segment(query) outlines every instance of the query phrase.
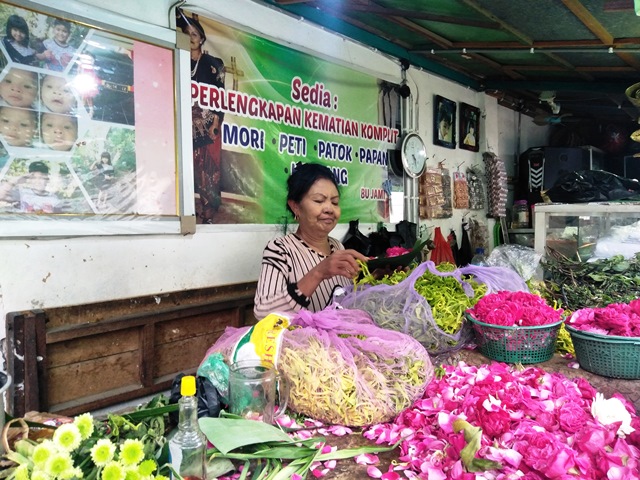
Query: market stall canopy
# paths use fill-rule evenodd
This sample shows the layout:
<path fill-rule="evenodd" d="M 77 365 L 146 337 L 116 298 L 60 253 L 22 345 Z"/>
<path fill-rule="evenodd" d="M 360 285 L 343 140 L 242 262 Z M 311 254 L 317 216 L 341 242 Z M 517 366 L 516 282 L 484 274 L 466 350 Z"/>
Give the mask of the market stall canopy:
<path fill-rule="evenodd" d="M 423 69 L 496 97 L 502 105 L 534 117 L 546 114 L 553 121 L 553 115 L 570 113 L 574 119 L 591 118 L 612 122 L 637 122 L 639 111 L 624 93 L 626 89 L 640 80 L 640 0 L 622 0 L 432 0 L 428 1 L 386 0 L 266 0 L 279 9 L 317 24 Z"/>

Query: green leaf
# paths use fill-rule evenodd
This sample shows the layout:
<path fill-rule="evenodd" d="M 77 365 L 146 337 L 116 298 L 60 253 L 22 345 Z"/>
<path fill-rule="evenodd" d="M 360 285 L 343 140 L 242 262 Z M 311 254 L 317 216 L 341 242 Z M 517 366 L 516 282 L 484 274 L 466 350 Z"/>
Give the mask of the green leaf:
<path fill-rule="evenodd" d="M 221 476 L 228 472 L 235 470 L 235 466 L 229 459 L 223 458 L 215 458 L 209 461 L 208 461 L 206 466 L 207 470 L 207 478 L 216 478 Z"/>
<path fill-rule="evenodd" d="M 466 421 L 459 418 L 453 422 L 453 428 L 456 433 L 463 431 L 465 440 L 467 444 L 460 452 L 461 459 L 468 472 L 477 472 L 503 467 L 500 463 L 488 460 L 478 459 L 475 456 L 481 446 L 482 431 L 479 427 L 475 427 Z"/>
<path fill-rule="evenodd" d="M 146 408 L 134 411 L 120 416 L 124 418 L 129 421 L 133 422 L 146 419 L 163 415 L 178 410 L 178 404 L 165 405 L 167 406 L 151 408 Z"/>
<path fill-rule="evenodd" d="M 207 438 L 221 453 L 226 454 L 237 448 L 245 446 L 268 442 L 279 441 L 293 443 L 292 439 L 280 429 L 259 421 L 242 419 L 226 418 L 210 418 L 206 417 L 199 419 L 199 424 L 201 429 Z"/>

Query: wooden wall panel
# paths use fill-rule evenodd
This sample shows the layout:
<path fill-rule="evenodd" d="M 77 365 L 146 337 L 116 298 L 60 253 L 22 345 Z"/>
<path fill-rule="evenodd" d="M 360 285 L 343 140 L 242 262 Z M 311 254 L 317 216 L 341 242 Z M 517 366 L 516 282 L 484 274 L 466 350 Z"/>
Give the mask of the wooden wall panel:
<path fill-rule="evenodd" d="M 99 335 L 84 337 L 74 340 L 70 340 L 51 344 L 47 350 L 48 364 L 48 368 L 51 369 L 63 366 L 105 357 L 110 355 L 113 351 L 124 352 L 135 352 L 139 350 L 140 346 L 140 335 L 141 329 L 137 328 L 104 333 Z"/>
<path fill-rule="evenodd" d="M 252 313 L 255 285 L 249 283 L 106 302 L 49 309 L 35 312 L 11 312 L 7 317 L 8 373 L 21 382 L 12 397 L 14 416 L 23 416 L 28 410 L 39 410 L 71 415 L 102 408 L 167 390 L 178 373 L 194 373 L 208 350 L 229 325 L 235 327 L 256 323 Z"/>
<path fill-rule="evenodd" d="M 67 403 L 74 400 L 79 401 L 86 397 L 94 397 L 128 385 L 135 385 L 140 386 L 139 375 L 139 365 L 137 352 L 117 353 L 89 361 L 81 362 L 48 369 L 49 383 L 49 403 L 56 408 L 60 408 L 58 404 Z M 82 381 L 74 381 L 82 378 Z"/>

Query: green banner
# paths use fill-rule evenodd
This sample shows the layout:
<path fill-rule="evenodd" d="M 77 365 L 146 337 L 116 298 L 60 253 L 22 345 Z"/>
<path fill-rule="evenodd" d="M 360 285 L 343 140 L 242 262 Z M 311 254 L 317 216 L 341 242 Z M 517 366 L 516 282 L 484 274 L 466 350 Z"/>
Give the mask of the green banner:
<path fill-rule="evenodd" d="M 238 30 L 188 12 L 178 10 L 177 27 L 191 36 L 191 96 L 192 100 L 196 210 L 199 223 L 283 223 L 286 216 L 286 179 L 297 162 L 319 162 L 332 168 L 340 185 L 342 217 L 341 223 L 356 219 L 365 224 L 387 220 L 390 189 L 388 178 L 388 150 L 395 147 L 400 131 L 384 123 L 379 107 L 384 82 L 360 72 Z"/>

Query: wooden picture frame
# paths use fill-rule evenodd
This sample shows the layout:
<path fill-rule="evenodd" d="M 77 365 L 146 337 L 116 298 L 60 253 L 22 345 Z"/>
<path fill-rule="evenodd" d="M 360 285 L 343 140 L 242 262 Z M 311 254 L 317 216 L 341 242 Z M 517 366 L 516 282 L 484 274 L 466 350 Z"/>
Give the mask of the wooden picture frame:
<path fill-rule="evenodd" d="M 462 149 L 475 152 L 479 152 L 479 137 L 480 131 L 479 127 L 480 113 L 480 109 L 462 102 L 460 104 L 459 129 L 459 147 Z"/>
<path fill-rule="evenodd" d="M 439 95 L 435 95 L 434 108 L 434 144 L 447 148 L 456 149 L 456 111 L 457 107 L 455 102 Z"/>
<path fill-rule="evenodd" d="M 0 1 L 0 28 L 29 31 L 19 50 L 15 45 L 16 39 L 3 38 L 0 44 L 0 84 L 19 81 L 29 85 L 31 95 L 18 99 L 0 95 L 0 114 L 14 121 L 21 120 L 25 126 L 16 137 L 0 129 L 0 237 L 108 235 L 151 233 L 181 233 L 180 214 L 182 210 L 177 152 L 176 51 L 173 46 L 140 39 L 134 32 L 118 33 L 108 28 L 93 27 L 72 15 L 61 17 Z M 66 41 L 62 46 L 54 36 L 57 31 L 66 33 Z"/>

